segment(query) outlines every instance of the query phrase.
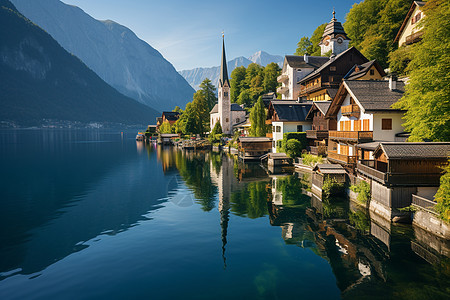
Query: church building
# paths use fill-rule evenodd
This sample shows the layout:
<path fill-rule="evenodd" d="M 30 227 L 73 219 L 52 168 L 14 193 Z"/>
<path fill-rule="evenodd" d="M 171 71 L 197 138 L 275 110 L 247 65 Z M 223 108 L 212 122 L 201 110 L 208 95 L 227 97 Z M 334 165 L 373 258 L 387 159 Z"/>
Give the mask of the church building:
<path fill-rule="evenodd" d="M 210 126 L 212 130 L 217 122 L 220 122 L 222 129 L 223 134 L 232 134 L 234 125 L 244 122 L 246 118 L 246 111 L 239 105 L 235 103 L 231 104 L 230 99 L 230 83 L 228 77 L 227 65 L 225 52 L 224 37 L 223 40 L 222 56 L 218 92 L 218 103 L 213 108 L 210 113 Z"/>

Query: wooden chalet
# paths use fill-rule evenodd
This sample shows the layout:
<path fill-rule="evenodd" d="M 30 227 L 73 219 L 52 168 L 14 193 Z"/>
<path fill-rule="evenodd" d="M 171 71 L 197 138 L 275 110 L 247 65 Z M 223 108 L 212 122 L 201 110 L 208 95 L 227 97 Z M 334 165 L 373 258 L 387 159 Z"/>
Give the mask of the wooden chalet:
<path fill-rule="evenodd" d="M 240 137 L 238 140 L 238 154 L 239 158 L 245 161 L 248 160 L 260 160 L 260 157 L 270 152 L 272 147 L 272 139 L 265 137 Z"/>
<path fill-rule="evenodd" d="M 397 136 L 405 132 L 402 126 L 404 111 L 393 109 L 390 107 L 403 96 L 404 90 L 404 83 L 396 81 L 392 79 L 388 81 L 382 80 L 344 80 L 339 89 L 326 114 L 326 117 L 335 121 L 337 125 L 337 130 L 329 130 L 328 155 L 328 160 L 335 163 L 339 163 L 354 169 L 357 162 L 357 145 L 375 141 L 397 141 Z M 370 158 L 370 153 L 366 154 Z"/>
<path fill-rule="evenodd" d="M 326 119 L 325 116 L 331 104 L 331 101 L 318 101 L 314 102 L 306 118 L 308 120 L 312 120 L 312 129 L 306 131 L 306 136 L 308 140 L 311 154 L 325 156 L 327 152 L 328 138 L 328 130 L 336 130 L 337 128 L 336 120 L 332 119 Z"/>
<path fill-rule="evenodd" d="M 398 47 L 409 45 L 418 42 L 422 39 L 423 32 L 422 27 L 419 22 L 424 16 L 422 11 L 422 7 L 427 3 L 423 1 L 413 1 L 409 10 L 393 42 L 398 42 Z"/>
<path fill-rule="evenodd" d="M 339 183 L 345 183 L 347 180 L 347 173 L 345 169 L 341 166 L 337 164 L 318 164 L 313 168 L 312 179 L 312 190 L 322 192 L 322 188 L 324 183 L 326 179 L 332 179 Z"/>
<path fill-rule="evenodd" d="M 367 63 L 368 59 L 358 51 L 355 47 L 352 47 L 334 57 L 331 57 L 327 62 L 310 74 L 299 81 L 300 87 L 300 91 L 299 96 L 308 100 L 319 101 L 328 100 L 332 100 L 336 94 L 337 91 L 342 80 L 355 65 L 361 65 Z"/>
<path fill-rule="evenodd" d="M 411 186 L 415 187 L 422 186 L 439 186 L 439 181 L 442 174 L 442 167 L 448 163 L 448 158 L 450 155 L 450 142 L 436 143 L 429 142 L 423 143 L 393 142 L 381 142 L 374 151 L 373 155 L 373 159 L 362 159 L 357 162 L 357 170 L 358 174 L 378 182 L 385 186 Z"/>
<path fill-rule="evenodd" d="M 349 80 L 382 80 L 386 75 L 383 69 L 380 65 L 375 59 L 366 63 L 360 65 L 356 64 L 350 70 L 342 79 Z"/>

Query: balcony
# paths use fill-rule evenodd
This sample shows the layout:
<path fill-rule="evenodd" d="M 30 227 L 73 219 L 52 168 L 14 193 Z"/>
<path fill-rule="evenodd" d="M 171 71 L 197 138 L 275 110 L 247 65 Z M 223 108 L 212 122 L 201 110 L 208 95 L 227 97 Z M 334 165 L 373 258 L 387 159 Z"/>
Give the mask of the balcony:
<path fill-rule="evenodd" d="M 347 116 L 355 116 L 355 117 L 359 116 L 360 112 L 360 109 L 358 105 L 354 104 L 350 105 L 344 106 L 341 107 L 341 111 L 342 115 Z"/>
<path fill-rule="evenodd" d="M 313 85 L 307 86 L 301 86 L 300 89 L 300 95 L 303 95 L 307 93 L 313 92 L 320 89 L 325 86 L 321 83 L 318 83 Z"/>
<path fill-rule="evenodd" d="M 330 161 L 342 164 L 351 165 L 355 165 L 357 160 L 357 156 L 351 156 L 340 154 L 333 152 L 328 152 L 328 156 L 327 157 Z"/>
<path fill-rule="evenodd" d="M 282 83 L 288 81 L 289 78 L 288 75 L 284 74 L 281 75 L 277 77 L 277 82 Z"/>
<path fill-rule="evenodd" d="M 373 131 L 329 131 L 329 138 L 331 139 L 343 141 L 356 142 L 356 143 L 372 141 L 373 139 Z"/>
<path fill-rule="evenodd" d="M 397 185 L 402 186 L 438 186 L 439 184 L 440 174 L 430 173 L 397 173 L 385 172 L 377 169 L 375 160 L 360 160 L 356 166 L 359 173 L 380 183 L 387 186 L 393 186 Z"/>
<path fill-rule="evenodd" d="M 437 203 L 433 201 L 417 195 L 413 194 L 412 197 L 412 204 L 417 207 L 425 210 L 431 213 L 436 214 L 437 214 L 435 208 L 435 207 Z"/>
<path fill-rule="evenodd" d="M 289 90 L 289 88 L 285 86 L 284 87 L 282 86 L 283 87 L 278 87 L 277 89 L 277 93 L 282 94 L 286 94 Z"/>
<path fill-rule="evenodd" d="M 314 155 L 326 156 L 327 152 L 327 147 L 323 145 L 324 146 L 311 146 L 310 149 L 310 153 Z"/>
<path fill-rule="evenodd" d="M 320 140 L 327 139 L 328 137 L 328 130 L 307 130 L 306 133 L 306 137 L 309 139 Z"/>
<path fill-rule="evenodd" d="M 405 44 L 408 45 L 418 42 L 422 39 L 423 31 L 419 31 L 406 37 L 406 39 Z"/>

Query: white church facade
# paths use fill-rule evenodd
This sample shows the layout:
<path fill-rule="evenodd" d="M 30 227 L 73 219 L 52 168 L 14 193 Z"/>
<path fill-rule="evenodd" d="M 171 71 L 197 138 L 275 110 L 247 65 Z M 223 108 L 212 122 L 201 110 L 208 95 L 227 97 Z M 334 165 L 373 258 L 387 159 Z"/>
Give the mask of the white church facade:
<path fill-rule="evenodd" d="M 218 92 L 218 103 L 213 108 L 210 113 L 210 126 L 212 130 L 217 122 L 220 122 L 222 129 L 223 134 L 232 134 L 234 125 L 244 122 L 246 119 L 246 111 L 239 105 L 235 103 L 231 104 L 230 99 L 230 88 L 231 88 L 228 77 L 227 65 L 225 51 L 224 38 L 223 41 L 222 56 Z"/>

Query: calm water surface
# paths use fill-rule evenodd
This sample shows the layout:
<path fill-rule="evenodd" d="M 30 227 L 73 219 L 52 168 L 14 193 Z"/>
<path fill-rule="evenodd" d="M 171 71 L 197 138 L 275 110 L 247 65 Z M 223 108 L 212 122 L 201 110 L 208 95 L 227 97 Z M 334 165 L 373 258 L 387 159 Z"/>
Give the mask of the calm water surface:
<path fill-rule="evenodd" d="M 133 132 L 82 130 L 9 130 L 0 132 L 0 299 L 325 299 L 367 299 L 371 298 L 422 299 L 445 299 L 449 294 L 450 264 L 440 249 L 449 249 L 448 244 L 409 226 L 393 226 L 340 199 L 324 201 L 308 193 L 309 174 L 270 176 L 258 165 L 244 165 L 225 155 L 210 153 L 192 153 L 136 143 Z"/>

